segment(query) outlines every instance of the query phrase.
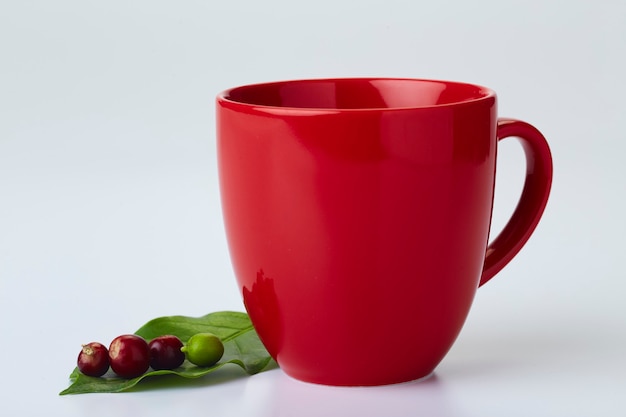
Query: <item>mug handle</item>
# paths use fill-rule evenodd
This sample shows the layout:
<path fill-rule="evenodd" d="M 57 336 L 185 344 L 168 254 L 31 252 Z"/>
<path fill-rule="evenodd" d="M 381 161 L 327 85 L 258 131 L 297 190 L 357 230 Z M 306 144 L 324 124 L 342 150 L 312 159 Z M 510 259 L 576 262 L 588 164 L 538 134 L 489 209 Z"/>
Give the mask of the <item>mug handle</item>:
<path fill-rule="evenodd" d="M 497 125 L 497 141 L 510 137 L 515 137 L 520 140 L 525 154 L 526 162 L 526 177 L 520 199 L 509 221 L 500 233 L 487 247 L 483 271 L 480 282 L 479 287 L 486 283 L 517 255 L 535 229 L 544 211 L 551 188 L 553 169 L 550 149 L 544 136 L 534 126 L 519 120 L 499 118 Z"/>

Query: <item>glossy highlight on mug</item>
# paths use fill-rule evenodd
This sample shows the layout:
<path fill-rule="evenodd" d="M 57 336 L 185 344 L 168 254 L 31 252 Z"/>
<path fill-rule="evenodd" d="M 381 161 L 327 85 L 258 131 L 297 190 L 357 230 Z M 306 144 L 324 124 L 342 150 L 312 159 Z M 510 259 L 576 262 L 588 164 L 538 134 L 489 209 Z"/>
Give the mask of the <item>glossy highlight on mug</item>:
<path fill-rule="evenodd" d="M 217 99 L 218 159 L 223 212 L 232 263 L 247 311 L 266 348 L 286 373 L 300 380 L 331 385 L 382 385 L 414 380 L 432 373 L 457 338 L 471 306 L 476 290 L 509 262 L 527 241 L 543 213 L 550 189 L 552 169 L 549 147 L 540 132 L 524 122 L 497 118 L 496 94 L 490 89 L 465 83 L 411 79 L 355 78 L 351 79 L 297 80 L 237 87 L 220 94 Z M 488 247 L 495 178 L 497 143 L 506 137 L 520 137 L 529 166 L 519 206 L 504 229 Z"/>
<path fill-rule="evenodd" d="M 265 275 L 264 271 L 261 268 L 256 274 L 256 278 L 250 287 L 243 287 L 242 292 L 243 301 L 247 312 L 251 317 L 255 317 L 256 329 L 262 342 L 269 352 L 277 352 L 281 350 L 282 330 L 282 321 L 279 309 L 279 304 L 274 287 L 274 281 Z"/>

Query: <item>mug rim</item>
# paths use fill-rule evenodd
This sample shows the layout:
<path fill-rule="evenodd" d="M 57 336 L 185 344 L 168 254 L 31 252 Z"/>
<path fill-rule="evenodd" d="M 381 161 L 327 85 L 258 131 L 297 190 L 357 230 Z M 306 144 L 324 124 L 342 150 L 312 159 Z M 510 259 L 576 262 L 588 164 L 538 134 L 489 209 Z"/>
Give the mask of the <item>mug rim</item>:
<path fill-rule="evenodd" d="M 479 103 L 496 99 L 496 94 L 493 89 L 477 84 L 465 82 L 447 80 L 423 78 L 397 77 L 334 77 L 330 78 L 310 78 L 292 79 L 245 84 L 224 90 L 217 95 L 216 102 L 235 107 L 246 108 L 276 112 L 320 112 L 324 113 L 382 111 L 429 109 L 447 108 Z M 231 98 L 233 94 L 264 88 L 290 85 L 324 83 L 346 83 L 348 82 L 387 82 L 429 84 L 439 84 L 459 89 L 474 89 L 475 94 L 464 99 L 441 103 L 418 105 L 378 107 L 379 106 L 346 108 L 337 107 L 295 106 L 288 106 L 267 104 Z"/>

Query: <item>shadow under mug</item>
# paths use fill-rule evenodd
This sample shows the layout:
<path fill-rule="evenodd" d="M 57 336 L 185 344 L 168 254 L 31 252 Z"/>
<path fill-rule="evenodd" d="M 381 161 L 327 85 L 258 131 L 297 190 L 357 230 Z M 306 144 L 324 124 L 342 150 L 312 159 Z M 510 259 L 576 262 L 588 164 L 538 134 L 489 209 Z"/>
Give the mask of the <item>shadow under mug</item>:
<path fill-rule="evenodd" d="M 219 175 L 224 221 L 232 263 L 247 311 L 263 343 L 285 373 L 303 381 L 333 385 L 383 385 L 427 377 L 446 355 L 462 328 L 478 287 L 488 281 L 518 253 L 537 225 L 547 203 L 552 179 L 552 158 L 546 139 L 536 128 L 522 121 L 497 118 L 496 94 L 488 88 L 464 83 L 414 79 L 354 78 L 285 81 L 237 87 L 217 95 L 217 140 Z M 521 141 L 526 158 L 526 181 L 517 207 L 501 233 L 488 244 L 492 213 L 498 140 L 515 136 Z"/>

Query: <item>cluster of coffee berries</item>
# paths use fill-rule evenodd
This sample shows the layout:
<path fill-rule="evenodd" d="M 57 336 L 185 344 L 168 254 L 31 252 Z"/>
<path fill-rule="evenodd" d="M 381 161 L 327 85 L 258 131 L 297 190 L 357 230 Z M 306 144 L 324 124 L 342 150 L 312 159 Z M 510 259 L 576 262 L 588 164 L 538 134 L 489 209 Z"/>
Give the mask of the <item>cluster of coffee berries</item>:
<path fill-rule="evenodd" d="M 148 342 L 143 338 L 137 335 L 129 334 L 116 337 L 111 343 L 108 349 L 100 343 L 94 342 L 83 345 L 77 361 L 78 369 L 85 375 L 97 377 L 103 376 L 110 368 L 119 376 L 125 378 L 133 378 L 143 375 L 150 367 L 154 370 L 170 370 L 181 366 L 186 359 L 193 364 L 199 366 L 212 366 L 220 360 L 224 352 L 224 346 L 218 337 L 210 333 L 200 333 L 192 336 L 185 345 L 178 337 L 171 335 L 165 335 L 157 337 Z"/>

